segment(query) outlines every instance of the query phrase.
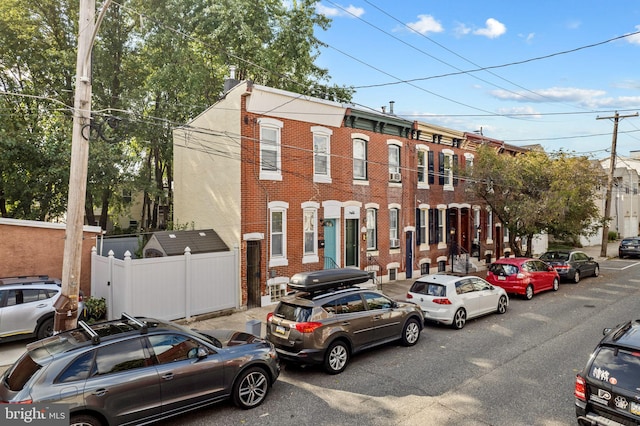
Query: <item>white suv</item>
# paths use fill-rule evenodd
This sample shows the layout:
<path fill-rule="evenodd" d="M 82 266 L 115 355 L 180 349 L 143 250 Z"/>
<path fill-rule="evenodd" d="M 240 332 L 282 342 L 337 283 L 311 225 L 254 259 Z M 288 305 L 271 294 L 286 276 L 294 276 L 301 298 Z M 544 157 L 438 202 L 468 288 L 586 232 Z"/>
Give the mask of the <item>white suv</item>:
<path fill-rule="evenodd" d="M 55 310 L 54 304 L 61 294 L 61 279 L 55 279 L 44 276 L 28 276 L 0 278 L 0 341 L 4 341 L 25 338 L 35 337 L 39 339 L 52 335 L 53 331 Z M 79 317 L 84 313 L 83 296 L 81 292 L 78 307 Z"/>

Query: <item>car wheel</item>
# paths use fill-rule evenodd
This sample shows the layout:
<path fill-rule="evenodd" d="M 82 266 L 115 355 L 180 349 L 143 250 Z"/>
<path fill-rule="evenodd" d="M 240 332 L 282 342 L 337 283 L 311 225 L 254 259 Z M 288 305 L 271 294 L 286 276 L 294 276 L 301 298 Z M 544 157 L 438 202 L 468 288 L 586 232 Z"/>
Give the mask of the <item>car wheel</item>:
<path fill-rule="evenodd" d="M 599 275 L 599 266 L 595 266 L 593 274 L 594 277 L 598 277 Z"/>
<path fill-rule="evenodd" d="M 248 409 L 253 408 L 261 404 L 265 399 L 269 390 L 269 379 L 266 372 L 262 368 L 254 367 L 246 370 L 238 377 L 233 387 L 233 400 L 235 405 L 243 409 Z"/>
<path fill-rule="evenodd" d="M 559 289 L 559 280 L 556 278 L 554 278 L 553 285 L 553 291 L 558 291 Z"/>
<path fill-rule="evenodd" d="M 80 415 L 72 416 L 70 420 L 70 426 L 102 426 L 102 422 L 96 418 L 92 416 L 85 414 Z"/>
<path fill-rule="evenodd" d="M 325 354 L 324 361 L 324 370 L 330 374 L 339 374 L 345 369 L 349 360 L 349 349 L 343 341 L 335 341 L 330 345 Z"/>
<path fill-rule="evenodd" d="M 529 284 L 526 289 L 525 292 L 525 297 L 527 300 L 531 300 L 533 298 L 534 292 L 533 286 L 530 284 Z"/>
<path fill-rule="evenodd" d="M 415 318 L 410 318 L 404 325 L 401 339 L 403 346 L 412 346 L 416 344 L 419 339 L 421 330 L 419 323 Z"/>
<path fill-rule="evenodd" d="M 573 277 L 573 282 L 577 284 L 580 280 L 580 274 L 579 270 L 576 270 Z"/>
<path fill-rule="evenodd" d="M 465 326 L 466 322 L 466 312 L 463 308 L 459 308 L 455 313 L 453 318 L 452 327 L 456 329 L 461 329 Z"/>
<path fill-rule="evenodd" d="M 42 339 L 53 335 L 54 322 L 54 318 L 47 318 L 40 324 L 37 330 L 36 335 L 38 339 Z"/>
<path fill-rule="evenodd" d="M 507 304 L 507 299 L 505 296 L 501 296 L 499 299 L 498 305 L 497 308 L 497 313 L 499 314 L 503 314 L 506 312 L 508 303 Z"/>

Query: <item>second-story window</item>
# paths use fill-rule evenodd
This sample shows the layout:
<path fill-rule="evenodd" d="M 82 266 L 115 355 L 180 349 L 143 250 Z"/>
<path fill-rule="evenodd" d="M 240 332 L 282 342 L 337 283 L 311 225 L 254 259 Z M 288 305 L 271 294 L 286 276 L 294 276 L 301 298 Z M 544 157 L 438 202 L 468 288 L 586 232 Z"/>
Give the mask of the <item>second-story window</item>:
<path fill-rule="evenodd" d="M 362 139 L 353 139 L 353 167 L 354 179 L 367 180 L 367 142 Z"/>
<path fill-rule="evenodd" d="M 313 136 L 314 182 L 321 182 L 330 183 L 331 181 L 330 164 L 330 140 L 332 133 L 330 129 L 319 126 L 313 126 L 311 129 Z"/>
<path fill-rule="evenodd" d="M 266 118 L 262 118 L 258 120 L 260 127 L 260 179 L 282 180 L 281 167 L 281 131 L 283 123 L 277 120 Z"/>
<path fill-rule="evenodd" d="M 424 150 L 417 150 L 417 180 L 418 184 L 427 184 L 427 152 Z"/>
<path fill-rule="evenodd" d="M 389 177 L 389 180 L 395 182 L 401 181 L 400 168 L 400 146 L 391 144 L 388 147 Z"/>

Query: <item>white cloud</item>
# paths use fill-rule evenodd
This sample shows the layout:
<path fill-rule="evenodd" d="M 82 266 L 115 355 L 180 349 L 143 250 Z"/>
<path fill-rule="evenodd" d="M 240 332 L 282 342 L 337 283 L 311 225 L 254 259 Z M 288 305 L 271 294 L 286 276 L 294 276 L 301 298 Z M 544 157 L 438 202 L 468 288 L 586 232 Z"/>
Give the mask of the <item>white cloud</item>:
<path fill-rule="evenodd" d="M 496 38 L 506 33 L 506 26 L 497 20 L 493 18 L 488 18 L 485 23 L 486 27 L 473 31 L 473 34 L 483 36 L 490 38 Z"/>
<path fill-rule="evenodd" d="M 434 18 L 430 15 L 418 15 L 418 21 L 411 23 L 407 23 L 407 26 L 413 30 L 421 34 L 434 33 L 438 33 L 443 31 L 442 25 Z"/>
<path fill-rule="evenodd" d="M 491 92 L 492 95 L 501 100 L 511 100 L 521 102 L 574 102 L 585 103 L 597 97 L 603 96 L 607 93 L 603 90 L 573 88 L 569 87 L 553 87 L 551 88 L 534 90 L 535 94 L 526 91 L 516 92 L 510 92 L 503 90 L 496 90 Z"/>
<path fill-rule="evenodd" d="M 456 36 L 460 37 L 469 34 L 472 30 L 464 24 L 462 23 L 457 23 L 456 27 L 454 29 Z"/>
<path fill-rule="evenodd" d="M 329 7 L 319 3 L 316 5 L 316 9 L 317 13 L 324 15 L 328 17 L 349 17 L 354 18 L 362 16 L 365 12 L 363 8 L 357 7 L 350 5 L 345 7 L 341 6 L 337 7 Z"/>
<path fill-rule="evenodd" d="M 535 36 L 535 33 L 530 33 L 528 34 L 519 34 L 519 37 L 523 38 L 525 41 L 528 44 L 532 42 Z"/>
<path fill-rule="evenodd" d="M 636 44 L 640 44 L 640 34 L 635 34 L 628 37 L 627 36 L 627 40 L 629 43 Z M 636 25 L 635 28 L 638 31 L 640 31 L 640 25 Z"/>
<path fill-rule="evenodd" d="M 496 111 L 500 114 L 509 115 L 527 115 L 531 118 L 541 118 L 542 116 L 537 110 L 530 106 L 518 106 L 520 107 L 504 108 L 500 108 Z"/>

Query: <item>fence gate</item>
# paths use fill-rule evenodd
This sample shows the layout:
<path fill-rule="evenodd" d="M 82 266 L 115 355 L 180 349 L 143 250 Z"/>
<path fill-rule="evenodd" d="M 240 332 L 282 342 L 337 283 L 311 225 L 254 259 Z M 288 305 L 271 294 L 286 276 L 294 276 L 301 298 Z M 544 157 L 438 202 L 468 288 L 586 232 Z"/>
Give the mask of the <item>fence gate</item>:
<path fill-rule="evenodd" d="M 247 308 L 249 309 L 261 306 L 261 294 L 260 290 L 261 274 L 261 264 L 260 241 L 247 241 Z"/>

